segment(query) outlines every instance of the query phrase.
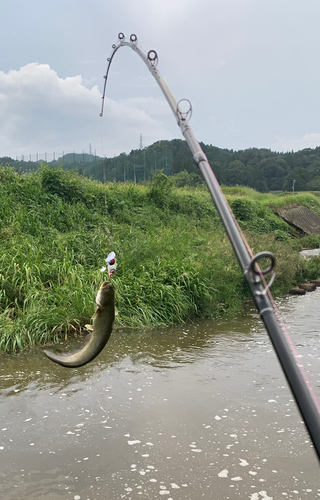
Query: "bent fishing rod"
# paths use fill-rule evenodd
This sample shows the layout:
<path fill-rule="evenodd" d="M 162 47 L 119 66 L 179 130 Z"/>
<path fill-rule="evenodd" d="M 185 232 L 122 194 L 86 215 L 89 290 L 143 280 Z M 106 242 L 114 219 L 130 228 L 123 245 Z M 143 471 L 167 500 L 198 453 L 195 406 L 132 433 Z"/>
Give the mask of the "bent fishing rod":
<path fill-rule="evenodd" d="M 281 323 L 281 319 L 277 317 L 274 301 L 269 289 L 275 277 L 275 258 L 272 253 L 265 251 L 253 256 L 250 248 L 246 241 L 216 178 L 202 149 L 191 129 L 188 121 L 192 113 L 191 102 L 185 99 L 177 102 L 157 68 L 158 58 L 156 51 L 151 49 L 147 54 L 139 45 L 137 37 L 134 33 L 127 40 L 123 33 L 119 33 L 117 44 L 112 45 L 112 51 L 108 61 L 102 98 L 102 106 L 100 115 L 102 118 L 107 83 L 111 62 L 119 48 L 126 46 L 131 48 L 141 57 L 160 87 L 188 144 L 194 159 L 203 176 L 231 243 L 244 275 L 248 283 L 261 318 L 265 326 L 285 376 L 288 382 L 317 454 L 320 461 L 320 406 L 309 382 L 305 379 L 292 351 L 285 337 L 285 327 Z M 188 110 L 183 112 L 181 105 L 183 101 L 188 103 Z M 259 261 L 267 262 L 267 267 L 261 270 L 259 266 Z M 265 280 L 266 275 L 271 275 L 268 285 Z"/>

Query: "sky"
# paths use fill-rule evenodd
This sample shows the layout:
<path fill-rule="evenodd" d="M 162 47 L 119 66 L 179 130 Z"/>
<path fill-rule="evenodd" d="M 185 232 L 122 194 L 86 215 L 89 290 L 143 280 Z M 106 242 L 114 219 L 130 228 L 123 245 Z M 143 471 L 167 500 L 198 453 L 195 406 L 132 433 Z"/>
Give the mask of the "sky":
<path fill-rule="evenodd" d="M 110 69 L 103 118 L 99 116 L 107 60 L 121 31 L 128 39 L 132 33 L 137 35 L 139 44 L 146 52 L 153 48 L 158 54 L 158 69 L 177 100 L 184 98 L 191 100 L 193 112 L 190 124 L 198 141 L 227 149 L 266 148 L 276 151 L 293 151 L 320 146 L 320 0 L 182 0 L 9 0 L 0 0 L 2 19 L 0 37 L 0 156 L 22 157 L 34 160 L 46 152 L 48 160 L 67 152 L 94 152 L 98 155 L 110 157 L 139 148 L 142 133 L 143 148 L 157 141 L 183 138 L 175 119 L 156 82 L 139 56 L 129 47 L 123 47 L 116 53 Z"/>

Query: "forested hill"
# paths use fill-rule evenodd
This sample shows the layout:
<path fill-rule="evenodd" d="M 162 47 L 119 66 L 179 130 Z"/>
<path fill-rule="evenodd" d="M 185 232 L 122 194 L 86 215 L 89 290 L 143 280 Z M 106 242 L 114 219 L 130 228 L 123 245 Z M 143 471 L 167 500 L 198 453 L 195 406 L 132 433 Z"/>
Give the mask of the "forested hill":
<path fill-rule="evenodd" d="M 292 190 L 293 184 L 296 191 L 320 191 L 320 147 L 303 149 L 297 152 L 279 153 L 266 149 L 251 148 L 238 151 L 223 149 L 214 146 L 200 143 L 220 184 L 229 186 L 240 185 L 248 186 L 262 192 L 281 190 Z M 196 185 L 203 181 L 185 140 L 175 139 L 171 141 L 159 141 L 142 150 L 132 150 L 129 154 L 121 153 L 118 157 L 104 158 L 87 154 L 69 153 L 49 163 L 54 166 L 61 166 L 65 169 L 74 170 L 81 174 L 103 182 L 111 181 L 122 182 L 128 181 L 138 183 L 151 180 L 155 172 L 160 170 L 169 176 L 173 176 L 177 186 L 190 185 Z M 0 164 L 12 166 L 16 170 L 25 172 L 37 170 L 41 162 L 21 161 L 5 157 L 0 158 Z"/>

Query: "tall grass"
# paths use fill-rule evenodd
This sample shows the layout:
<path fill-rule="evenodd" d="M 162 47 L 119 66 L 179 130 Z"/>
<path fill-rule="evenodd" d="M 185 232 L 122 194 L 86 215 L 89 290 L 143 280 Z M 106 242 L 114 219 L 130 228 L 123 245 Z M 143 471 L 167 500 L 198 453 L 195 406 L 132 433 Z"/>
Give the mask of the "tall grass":
<path fill-rule="evenodd" d="M 173 323 L 196 317 L 216 317 L 240 310 L 243 300 L 251 296 L 208 192 L 202 188 L 194 189 L 175 189 L 161 173 L 152 184 L 144 186 L 112 183 L 105 185 L 82 178 L 70 172 L 45 168 L 38 174 L 19 175 L 7 168 L 0 168 L 0 349 L 7 352 L 22 349 L 27 346 L 63 339 L 70 333 L 81 331 L 94 312 L 94 300 L 96 292 L 105 277 L 99 271 L 107 254 L 113 250 L 118 254 L 118 269 L 113 280 L 116 290 L 117 320 L 119 324 L 135 326 Z M 226 194 L 255 252 L 267 249 L 275 252 L 278 259 L 278 277 L 275 287 L 276 293 L 281 293 L 299 280 L 318 276 L 319 261 L 307 262 L 297 257 L 297 251 L 308 242 L 317 245 L 317 238 L 306 240 L 292 238 L 292 231 L 267 205 L 275 206 L 277 197 L 264 196 L 246 188 L 227 188 Z M 320 204 L 316 198 L 306 195 L 298 201 L 310 206 L 312 201 L 318 211 Z"/>

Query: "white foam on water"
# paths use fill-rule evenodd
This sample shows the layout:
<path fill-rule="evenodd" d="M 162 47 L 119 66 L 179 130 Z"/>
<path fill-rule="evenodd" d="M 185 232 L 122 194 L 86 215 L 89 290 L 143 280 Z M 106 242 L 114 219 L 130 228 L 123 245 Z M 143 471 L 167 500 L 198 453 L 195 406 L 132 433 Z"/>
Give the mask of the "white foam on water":
<path fill-rule="evenodd" d="M 214 418 L 216 419 L 214 420 L 221 420 L 221 416 L 220 418 L 217 414 Z"/>
<path fill-rule="evenodd" d="M 243 466 L 247 466 L 250 464 L 244 459 L 239 458 L 240 462 L 240 464 L 238 465 Z"/>
<path fill-rule="evenodd" d="M 132 445 L 141 443 L 141 441 L 139 440 L 133 440 L 131 441 L 127 441 L 130 446 Z"/>
<path fill-rule="evenodd" d="M 180 487 L 175 483 L 171 483 L 171 487 L 174 489 L 180 489 Z"/>
<path fill-rule="evenodd" d="M 269 497 L 266 492 L 267 491 L 260 491 L 259 494 L 264 500 L 273 500 L 273 497 Z"/>
<path fill-rule="evenodd" d="M 222 471 L 218 473 L 218 477 L 223 478 L 227 478 L 228 476 L 229 471 L 226 469 L 222 470 Z"/>
<path fill-rule="evenodd" d="M 238 476 L 230 479 L 233 481 L 241 481 L 242 479 L 242 478 Z"/>

